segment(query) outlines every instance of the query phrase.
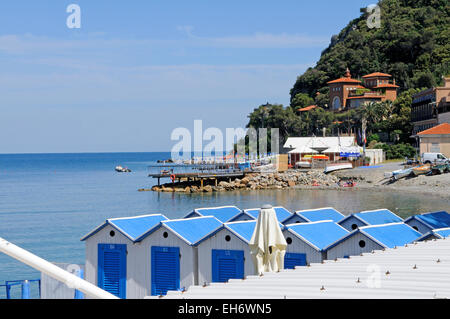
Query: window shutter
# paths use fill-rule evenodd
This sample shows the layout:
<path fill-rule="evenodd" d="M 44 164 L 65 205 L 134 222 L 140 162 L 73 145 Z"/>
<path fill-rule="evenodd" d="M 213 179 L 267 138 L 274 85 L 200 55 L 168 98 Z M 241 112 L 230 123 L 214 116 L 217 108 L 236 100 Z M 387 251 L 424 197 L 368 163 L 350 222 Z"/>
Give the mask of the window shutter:
<path fill-rule="evenodd" d="M 230 279 L 244 279 L 244 252 L 235 250 L 212 250 L 212 282 L 226 282 Z"/>
<path fill-rule="evenodd" d="M 120 298 L 126 299 L 126 245 L 122 244 L 99 244 L 98 249 L 98 286 L 103 289 Z"/>
<path fill-rule="evenodd" d="M 151 290 L 151 295 L 166 295 L 169 290 L 180 290 L 180 251 L 179 247 L 157 247 L 155 246 L 151 248 L 151 265 L 152 269 L 151 280 L 152 285 Z"/>
<path fill-rule="evenodd" d="M 286 253 L 284 263 L 285 269 L 295 269 L 296 266 L 305 266 L 307 265 L 306 260 L 306 254 L 290 253 Z"/>

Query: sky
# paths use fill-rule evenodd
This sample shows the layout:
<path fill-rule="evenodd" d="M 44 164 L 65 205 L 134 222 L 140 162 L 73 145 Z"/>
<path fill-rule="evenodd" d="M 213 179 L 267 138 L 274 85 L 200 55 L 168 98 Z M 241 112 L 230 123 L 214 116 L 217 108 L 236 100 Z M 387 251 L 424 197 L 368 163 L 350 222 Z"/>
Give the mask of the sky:
<path fill-rule="evenodd" d="M 203 120 L 203 130 L 213 126 L 221 129 L 243 127 L 248 123 L 248 114 L 255 108 L 268 102 L 289 105 L 289 92 L 298 76 L 319 60 L 321 52 L 329 45 L 332 35 L 337 34 L 351 20 L 360 16 L 360 9 L 376 2 L 376 0 L 257 1 L 249 0 L 210 1 L 140 0 L 129 1 L 83 0 L 42 0 L 36 1 L 6 0 L 0 2 L 0 153 L 133 152 L 170 151 L 176 142 L 171 140 L 171 133 L 176 128 L 183 127 L 193 131 L 194 120 Z M 72 12 L 67 12 L 67 6 L 77 4 L 81 11 L 79 28 L 68 28 L 67 21 Z"/>

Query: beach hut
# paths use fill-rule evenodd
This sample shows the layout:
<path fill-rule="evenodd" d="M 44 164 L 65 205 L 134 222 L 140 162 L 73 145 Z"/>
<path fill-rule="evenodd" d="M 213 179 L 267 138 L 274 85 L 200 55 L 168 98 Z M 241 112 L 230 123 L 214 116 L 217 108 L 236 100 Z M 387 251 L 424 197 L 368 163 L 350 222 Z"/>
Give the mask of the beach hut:
<path fill-rule="evenodd" d="M 297 211 L 289 217 L 281 222 L 285 225 L 297 223 L 303 223 L 320 221 L 325 220 L 331 220 L 337 223 L 342 220 L 345 216 L 335 209 L 331 207 L 325 207 L 327 208 L 322 208 L 302 210 Z"/>
<path fill-rule="evenodd" d="M 450 236 L 450 228 L 442 228 L 440 229 L 434 229 L 424 235 L 417 240 L 420 241 L 424 241 L 436 239 L 442 239 L 446 238 Z"/>
<path fill-rule="evenodd" d="M 327 259 L 346 258 L 360 254 L 388 248 L 393 248 L 406 245 L 415 241 L 421 236 L 421 234 L 403 222 L 398 223 L 391 223 L 379 225 L 364 226 L 357 229 L 340 239 L 325 248 L 327 252 Z"/>
<path fill-rule="evenodd" d="M 326 254 L 325 247 L 335 242 L 349 233 L 347 230 L 330 220 L 305 223 L 299 223 L 288 225 L 284 228 L 283 233 L 284 236 L 288 245 L 287 246 L 285 258 L 285 269 L 293 269 L 297 266 L 305 266 L 311 263 L 319 263 L 326 259 Z"/>
<path fill-rule="evenodd" d="M 409 225 L 424 235 L 434 229 L 437 229 L 450 227 L 450 214 L 445 211 L 439 211 L 437 212 L 433 212 L 417 215 L 412 216 L 406 219 L 405 223 Z"/>
<path fill-rule="evenodd" d="M 223 223 L 231 221 L 233 219 L 243 211 L 235 206 L 222 206 L 220 207 L 198 208 L 188 214 L 183 218 L 188 218 L 206 216 L 212 216 L 214 217 Z"/>
<path fill-rule="evenodd" d="M 379 209 L 375 210 L 365 211 L 350 215 L 339 221 L 340 225 L 350 231 L 352 231 L 360 227 L 372 225 L 378 225 L 392 223 L 396 223 L 403 222 L 403 219 L 387 209 Z"/>
<path fill-rule="evenodd" d="M 148 259 L 149 267 L 146 271 L 150 282 L 150 295 L 164 295 L 170 290 L 187 290 L 190 286 L 198 284 L 198 255 L 197 246 L 203 241 L 214 234 L 221 229 L 223 223 L 214 217 L 210 216 L 199 217 L 186 219 L 169 220 L 161 222 L 158 228 L 146 237 L 143 242 L 150 254 Z"/>
<path fill-rule="evenodd" d="M 159 226 L 160 222 L 167 219 L 164 215 L 158 214 L 140 216 L 108 219 L 86 235 L 80 240 L 85 241 L 86 251 L 85 276 L 86 280 L 115 295 L 121 298 L 140 298 L 146 295 L 149 284 L 146 278 L 147 265 L 150 257 L 147 249 L 139 244 L 146 236 Z"/>
<path fill-rule="evenodd" d="M 254 275 L 254 267 L 250 253 L 249 243 L 253 234 L 256 224 L 256 220 L 251 220 L 247 221 L 242 221 L 225 223 L 221 229 L 198 245 L 198 281 L 200 285 L 206 285 L 212 282 L 226 282 L 230 279 L 242 279 L 249 275 Z"/>
<path fill-rule="evenodd" d="M 244 210 L 232 219 L 231 218 L 230 222 L 240 221 L 251 220 L 256 220 L 258 217 L 261 210 L 260 208 L 254 208 L 250 209 L 246 209 Z M 278 221 L 281 222 L 286 219 L 293 215 L 292 213 L 285 208 L 281 206 L 277 206 L 279 207 L 273 207 L 277 216 Z"/>

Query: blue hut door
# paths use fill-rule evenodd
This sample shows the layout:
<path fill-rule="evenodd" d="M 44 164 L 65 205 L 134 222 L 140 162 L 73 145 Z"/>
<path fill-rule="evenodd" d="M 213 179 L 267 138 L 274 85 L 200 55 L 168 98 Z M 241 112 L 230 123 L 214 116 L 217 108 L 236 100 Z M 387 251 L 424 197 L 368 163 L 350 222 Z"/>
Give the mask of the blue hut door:
<path fill-rule="evenodd" d="M 180 290 L 180 251 L 179 247 L 161 247 L 153 246 L 151 249 L 151 295 L 166 295 L 168 290 Z"/>
<path fill-rule="evenodd" d="M 212 250 L 212 282 L 226 282 L 230 279 L 244 279 L 244 251 L 230 250 Z"/>
<path fill-rule="evenodd" d="M 126 254 L 127 252 L 125 244 L 98 244 L 98 286 L 104 290 L 120 298 L 125 299 L 126 297 Z"/>
<path fill-rule="evenodd" d="M 306 254 L 296 253 L 286 253 L 285 255 L 284 264 L 284 268 L 287 269 L 295 269 L 296 266 L 305 266 L 307 265 L 306 260 Z"/>

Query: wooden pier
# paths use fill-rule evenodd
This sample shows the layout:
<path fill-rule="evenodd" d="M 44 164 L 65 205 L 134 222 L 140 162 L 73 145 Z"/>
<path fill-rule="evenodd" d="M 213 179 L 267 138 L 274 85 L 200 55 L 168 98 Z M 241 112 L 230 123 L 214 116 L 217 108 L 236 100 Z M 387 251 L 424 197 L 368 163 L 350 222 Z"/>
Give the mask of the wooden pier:
<path fill-rule="evenodd" d="M 219 180 L 223 180 L 227 179 L 231 182 L 232 179 L 242 177 L 251 170 L 240 164 L 232 163 L 221 163 L 219 164 L 181 164 L 179 165 L 175 164 L 155 165 L 149 166 L 149 177 L 156 178 L 158 179 L 158 186 L 160 186 L 160 180 L 163 178 L 170 179 L 172 183 L 185 181 L 190 182 L 195 182 L 200 181 L 201 188 L 205 179 L 214 179 L 216 187 Z"/>

